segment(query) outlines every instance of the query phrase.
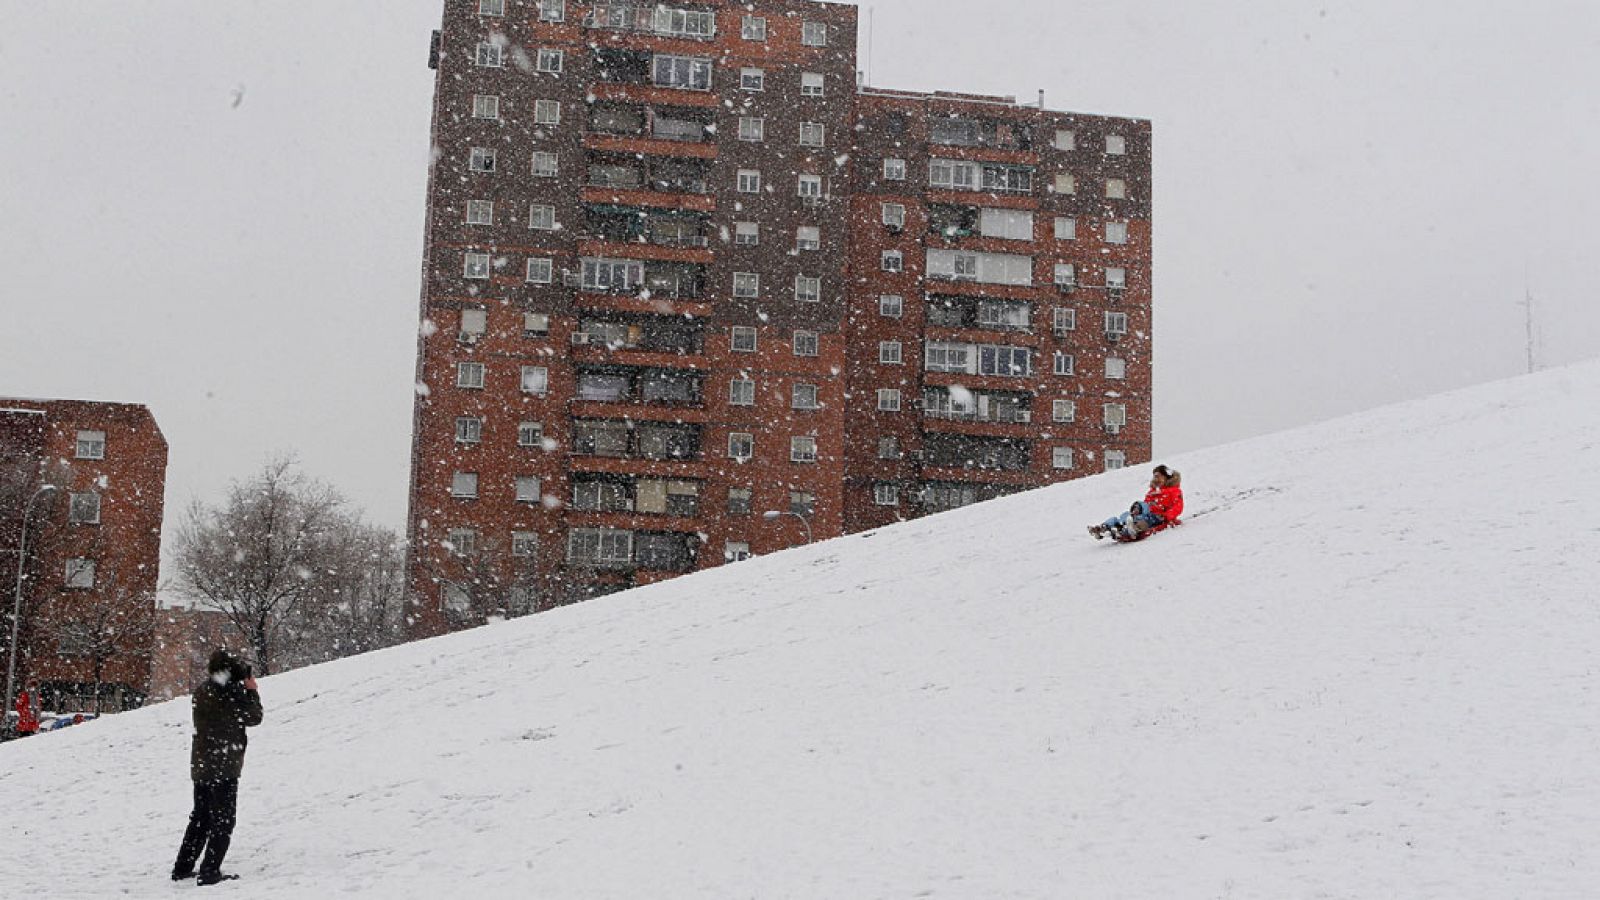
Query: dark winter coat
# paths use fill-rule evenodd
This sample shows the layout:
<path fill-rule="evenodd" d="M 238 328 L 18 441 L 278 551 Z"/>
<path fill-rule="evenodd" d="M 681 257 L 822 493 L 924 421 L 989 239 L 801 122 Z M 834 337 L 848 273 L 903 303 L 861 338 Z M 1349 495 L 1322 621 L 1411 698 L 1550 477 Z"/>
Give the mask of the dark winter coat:
<path fill-rule="evenodd" d="M 259 692 L 245 688 L 242 683 L 231 680 L 224 684 L 209 678 L 196 688 L 192 701 L 194 730 L 191 759 L 192 781 L 199 782 L 238 779 L 241 775 L 248 740 L 245 729 L 259 725 L 264 718 Z"/>

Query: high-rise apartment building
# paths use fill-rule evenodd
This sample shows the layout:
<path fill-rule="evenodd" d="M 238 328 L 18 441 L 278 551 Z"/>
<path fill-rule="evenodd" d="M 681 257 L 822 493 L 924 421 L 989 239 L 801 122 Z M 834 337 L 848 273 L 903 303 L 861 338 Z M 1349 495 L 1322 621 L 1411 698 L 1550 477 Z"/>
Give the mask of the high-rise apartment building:
<path fill-rule="evenodd" d="M 552 605 L 1146 459 L 1150 450 L 1150 125 L 1146 121 L 1051 112 L 1004 98 L 880 91 L 856 83 L 856 7 L 805 0 L 682 3 L 449 0 L 434 50 L 437 80 L 414 442 L 410 532 L 422 635 Z"/>
<path fill-rule="evenodd" d="M 149 693 L 157 627 L 156 604 L 168 445 L 150 412 L 145 406 L 97 402 L 0 398 L 0 584 L 5 585 L 5 617 L 0 639 L 9 643 L 19 559 L 23 565 L 17 649 L 17 681 L 39 679 L 47 710 L 115 711 L 140 705 Z"/>

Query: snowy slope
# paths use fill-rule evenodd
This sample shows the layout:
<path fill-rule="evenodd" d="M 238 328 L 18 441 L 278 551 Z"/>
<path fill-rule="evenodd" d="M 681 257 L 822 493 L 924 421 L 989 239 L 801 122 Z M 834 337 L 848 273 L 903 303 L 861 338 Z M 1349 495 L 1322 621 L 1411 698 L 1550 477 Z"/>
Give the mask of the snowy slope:
<path fill-rule="evenodd" d="M 1146 470 L 1115 473 L 709 572 L 565 610 L 273 678 L 262 683 L 268 723 L 253 732 L 231 865 L 246 880 L 217 890 L 233 897 L 844 898 L 1576 898 L 1600 895 L 1600 523 L 1600 366 L 1591 363 L 1168 460 L 1185 472 L 1191 521 L 1132 548 L 1089 541 L 1082 528 L 1140 494 Z M 0 748 L 0 882 L 7 896 L 164 897 L 197 889 L 165 881 L 187 808 L 187 704 L 178 702 Z"/>

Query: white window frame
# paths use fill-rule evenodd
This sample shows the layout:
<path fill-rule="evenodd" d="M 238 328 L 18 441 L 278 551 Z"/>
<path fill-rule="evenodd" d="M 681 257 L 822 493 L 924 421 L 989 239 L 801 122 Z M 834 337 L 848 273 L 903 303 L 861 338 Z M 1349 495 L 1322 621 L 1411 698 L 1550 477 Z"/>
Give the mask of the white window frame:
<path fill-rule="evenodd" d="M 802 330 L 796 330 L 792 335 L 791 347 L 793 355 L 797 357 L 818 357 L 820 350 L 820 334 L 814 331 Z"/>
<path fill-rule="evenodd" d="M 904 204 L 886 202 L 881 204 L 881 214 L 882 222 L 885 226 L 896 229 L 904 229 L 906 222 L 906 208 Z"/>
<path fill-rule="evenodd" d="M 477 499 L 479 495 L 479 477 L 477 472 L 471 472 L 457 471 L 453 473 L 450 494 L 453 499 Z"/>
<path fill-rule="evenodd" d="M 459 336 L 469 336 L 473 340 L 487 333 L 487 310 L 479 308 L 469 308 L 461 311 L 460 317 Z"/>
<path fill-rule="evenodd" d="M 95 587 L 97 575 L 97 564 L 95 560 L 84 558 L 73 558 L 66 561 L 64 575 L 64 586 L 69 589 L 78 590 L 91 590 Z"/>
<path fill-rule="evenodd" d="M 734 563 L 747 560 L 752 556 L 749 543 L 741 541 L 725 541 L 724 563 Z"/>
<path fill-rule="evenodd" d="M 907 164 L 905 159 L 895 158 L 884 158 L 883 163 L 883 178 L 887 181 L 905 181 L 907 177 Z"/>
<path fill-rule="evenodd" d="M 504 15 L 504 6 L 505 0 L 479 0 L 478 5 L 478 14 L 481 16 L 489 16 L 500 17 Z"/>
<path fill-rule="evenodd" d="M 746 15 L 742 17 L 741 28 L 741 39 L 749 41 L 758 41 L 763 42 L 767 40 L 767 18 L 759 16 Z"/>
<path fill-rule="evenodd" d="M 470 280 L 487 280 L 491 278 L 493 266 L 491 254 L 480 251 L 469 251 L 464 254 L 463 278 Z"/>
<path fill-rule="evenodd" d="M 703 92 L 711 92 L 713 85 L 714 62 L 711 58 L 658 53 L 651 59 L 651 84 L 656 87 Z M 661 79 L 664 64 L 668 77 L 665 81 Z"/>
<path fill-rule="evenodd" d="M 1127 286 L 1127 270 L 1123 267 L 1107 267 L 1105 270 L 1105 287 L 1110 290 L 1125 290 Z"/>
<path fill-rule="evenodd" d="M 738 193 L 757 194 L 761 192 L 762 178 L 760 170 L 740 169 L 737 173 L 737 189 Z"/>
<path fill-rule="evenodd" d="M 538 125 L 559 126 L 561 119 L 561 101 L 543 98 L 534 100 L 534 122 Z"/>
<path fill-rule="evenodd" d="M 101 524 L 101 513 L 102 501 L 100 493 L 91 492 L 77 492 L 69 494 L 69 520 L 70 524 L 93 525 Z"/>
<path fill-rule="evenodd" d="M 535 68 L 537 72 L 548 74 L 561 74 L 564 70 L 564 50 L 548 48 L 538 48 Z"/>
<path fill-rule="evenodd" d="M 525 531 L 512 531 L 511 536 L 511 551 L 513 557 L 522 558 L 529 558 L 537 556 L 539 540 L 537 532 Z"/>
<path fill-rule="evenodd" d="M 472 555 L 476 550 L 477 530 L 469 528 L 452 528 L 447 533 L 447 541 L 450 546 L 451 555 L 461 557 Z"/>
<path fill-rule="evenodd" d="M 474 60 L 476 67 L 485 68 L 502 68 L 504 64 L 503 43 L 491 40 L 477 42 Z"/>
<path fill-rule="evenodd" d="M 455 444 L 467 446 L 478 444 L 482 442 L 482 433 L 483 419 L 475 416 L 460 416 L 455 419 Z"/>
<path fill-rule="evenodd" d="M 556 177 L 559 173 L 559 158 L 556 153 L 549 151 L 533 151 L 532 156 L 532 176 L 537 177 Z"/>
<path fill-rule="evenodd" d="M 809 464 L 818 462 L 817 441 L 814 436 L 791 436 L 790 462 L 795 463 Z"/>
<path fill-rule="evenodd" d="M 522 366 L 520 376 L 520 389 L 522 393 L 539 396 L 547 395 L 549 391 L 549 368 L 542 366 Z"/>
<path fill-rule="evenodd" d="M 760 244 L 760 231 L 759 224 L 755 222 L 735 222 L 734 237 L 734 245 L 739 246 L 755 246 Z"/>
<path fill-rule="evenodd" d="M 482 390 L 485 386 L 485 378 L 486 368 L 483 363 L 463 361 L 457 363 L 457 387 L 463 389 Z"/>
<path fill-rule="evenodd" d="M 491 174 L 497 171 L 497 153 L 495 149 L 482 147 L 472 147 L 469 153 L 469 170 L 475 173 L 484 174 Z"/>
<path fill-rule="evenodd" d="M 494 222 L 494 201 L 478 199 L 467 200 L 466 215 L 466 224 L 475 225 L 492 226 Z"/>
<path fill-rule="evenodd" d="M 105 460 L 107 438 L 105 431 L 91 430 L 77 431 L 75 447 L 75 458 L 87 460 Z"/>
<path fill-rule="evenodd" d="M 800 94 L 804 97 L 825 97 L 825 73 L 801 72 Z"/>
<path fill-rule="evenodd" d="M 799 128 L 799 145 L 803 147 L 816 148 L 826 147 L 826 127 L 823 123 L 811 122 L 801 122 Z"/>
<path fill-rule="evenodd" d="M 539 476 L 533 475 L 514 475 L 515 502 L 538 504 L 542 503 L 542 482 Z"/>
<path fill-rule="evenodd" d="M 1129 242 L 1128 221 L 1106 221 L 1105 226 L 1105 240 L 1107 244 L 1124 245 Z"/>
<path fill-rule="evenodd" d="M 892 273 L 903 273 L 905 269 L 903 252 L 897 250 L 883 250 L 881 254 L 880 265 L 882 271 Z"/>
<path fill-rule="evenodd" d="M 1104 362 L 1105 364 L 1105 378 L 1112 380 L 1125 380 L 1127 376 L 1127 363 L 1126 359 L 1118 357 L 1107 357 Z"/>
<path fill-rule="evenodd" d="M 738 118 L 737 136 L 738 140 L 750 142 L 764 142 L 764 127 L 765 121 L 764 117 L 754 116 L 742 116 Z"/>
<path fill-rule="evenodd" d="M 760 297 L 760 274 L 749 272 L 734 272 L 733 277 L 733 297 L 743 299 L 755 299 Z"/>
<path fill-rule="evenodd" d="M 822 176 L 807 174 L 798 174 L 797 179 L 797 196 L 804 198 L 820 198 L 824 196 L 824 188 Z"/>
<path fill-rule="evenodd" d="M 896 365 L 903 365 L 903 344 L 899 341 L 879 341 L 879 364 Z"/>
<path fill-rule="evenodd" d="M 828 47 L 828 28 L 825 22 L 802 21 L 802 45 L 809 47 Z"/>
<path fill-rule="evenodd" d="M 797 275 L 795 281 L 794 288 L 796 301 L 806 303 L 819 303 L 821 299 L 821 278 L 815 276 Z"/>
<path fill-rule="evenodd" d="M 1075 366 L 1075 355 L 1064 351 L 1055 351 L 1053 355 L 1052 370 L 1053 375 L 1067 377 L 1076 375 Z"/>
<path fill-rule="evenodd" d="M 904 303 L 903 297 L 899 295 L 879 295 L 879 316 L 898 319 L 903 317 Z"/>
<path fill-rule="evenodd" d="M 536 284 L 552 284 L 554 279 L 554 262 L 552 258 L 546 257 L 534 257 L 527 260 L 526 282 Z"/>
<path fill-rule="evenodd" d="M 1053 268 L 1053 283 L 1059 287 L 1077 287 L 1076 265 L 1071 263 L 1056 263 Z"/>
<path fill-rule="evenodd" d="M 538 20 L 542 22 L 551 22 L 558 23 L 565 22 L 566 0 L 536 0 L 538 7 Z"/>
<path fill-rule="evenodd" d="M 500 99 L 498 95 L 474 94 L 472 102 L 472 118 L 483 120 L 499 120 L 499 103 Z"/>
<path fill-rule="evenodd" d="M 544 443 L 544 431 L 542 422 L 523 421 L 518 424 L 518 447 L 543 449 Z"/>
<path fill-rule="evenodd" d="M 1052 401 L 1052 423 L 1071 423 L 1076 421 L 1076 401 L 1069 399 L 1057 399 Z"/>
<path fill-rule="evenodd" d="M 1076 330 L 1076 309 L 1069 307 L 1055 307 L 1052 311 L 1052 331 L 1058 338 Z"/>
<path fill-rule="evenodd" d="M 753 379 L 736 378 L 730 381 L 729 396 L 729 406 L 754 406 L 756 402 L 756 383 Z"/>
<path fill-rule="evenodd" d="M 1103 423 L 1108 428 L 1120 429 L 1127 427 L 1128 417 L 1126 404 L 1120 403 L 1108 403 L 1103 405 Z"/>
<path fill-rule="evenodd" d="M 529 211 L 529 228 L 533 230 L 540 230 L 553 231 L 558 229 L 558 224 L 556 220 L 556 209 L 553 205 L 541 204 L 531 204 Z"/>
<path fill-rule="evenodd" d="M 877 388 L 876 407 L 877 411 L 896 412 L 901 411 L 901 391 L 896 388 Z"/>
<path fill-rule="evenodd" d="M 1057 216 L 1054 220 L 1054 237 L 1058 240 L 1076 240 L 1076 227 L 1077 221 L 1075 217 Z"/>
<path fill-rule="evenodd" d="M 821 250 L 821 233 L 820 226 L 798 226 L 796 230 L 796 249 L 800 252 L 808 252 Z"/>
<path fill-rule="evenodd" d="M 1104 471 L 1114 471 L 1126 468 L 1126 455 L 1125 451 L 1119 450 L 1105 450 L 1102 455 L 1103 461 Z"/>
<path fill-rule="evenodd" d="M 1073 453 L 1073 448 L 1069 447 L 1058 447 L 1052 447 L 1051 465 L 1053 470 L 1068 470 L 1072 469 L 1074 464 Z"/>
<path fill-rule="evenodd" d="M 816 410 L 821 408 L 820 401 L 820 387 L 815 384 L 799 382 L 792 385 L 791 394 L 791 408 L 798 410 Z"/>
<path fill-rule="evenodd" d="M 542 313 L 525 312 L 524 316 L 523 333 L 524 337 L 547 337 L 550 329 L 550 314 Z"/>
<path fill-rule="evenodd" d="M 755 353 L 758 349 L 758 334 L 756 328 L 748 326 L 733 326 L 730 331 L 730 352 L 745 353 Z M 746 342 L 748 346 L 740 346 Z"/>
<path fill-rule="evenodd" d="M 734 432 L 729 434 L 728 443 L 728 454 L 729 458 L 742 461 L 753 459 L 754 437 L 751 433 Z"/>
<path fill-rule="evenodd" d="M 874 487 L 874 504 L 880 506 L 899 506 L 899 486 L 891 483 L 876 483 Z"/>
<path fill-rule="evenodd" d="M 757 92 L 764 92 L 765 72 L 763 68 L 755 67 L 742 67 L 740 77 L 740 87 L 742 91 Z"/>

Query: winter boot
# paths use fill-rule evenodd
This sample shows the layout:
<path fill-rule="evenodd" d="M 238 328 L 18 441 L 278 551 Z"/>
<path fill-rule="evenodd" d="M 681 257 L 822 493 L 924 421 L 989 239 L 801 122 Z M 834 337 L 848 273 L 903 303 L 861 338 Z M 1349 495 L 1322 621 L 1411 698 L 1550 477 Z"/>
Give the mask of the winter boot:
<path fill-rule="evenodd" d="M 213 885 L 227 881 L 238 880 L 239 876 L 235 874 L 218 872 L 216 873 L 203 873 L 199 875 L 196 882 L 198 886 L 208 886 Z"/>
<path fill-rule="evenodd" d="M 1107 529 L 1102 525 L 1092 525 L 1088 527 L 1088 532 L 1097 540 L 1103 540 Z"/>

